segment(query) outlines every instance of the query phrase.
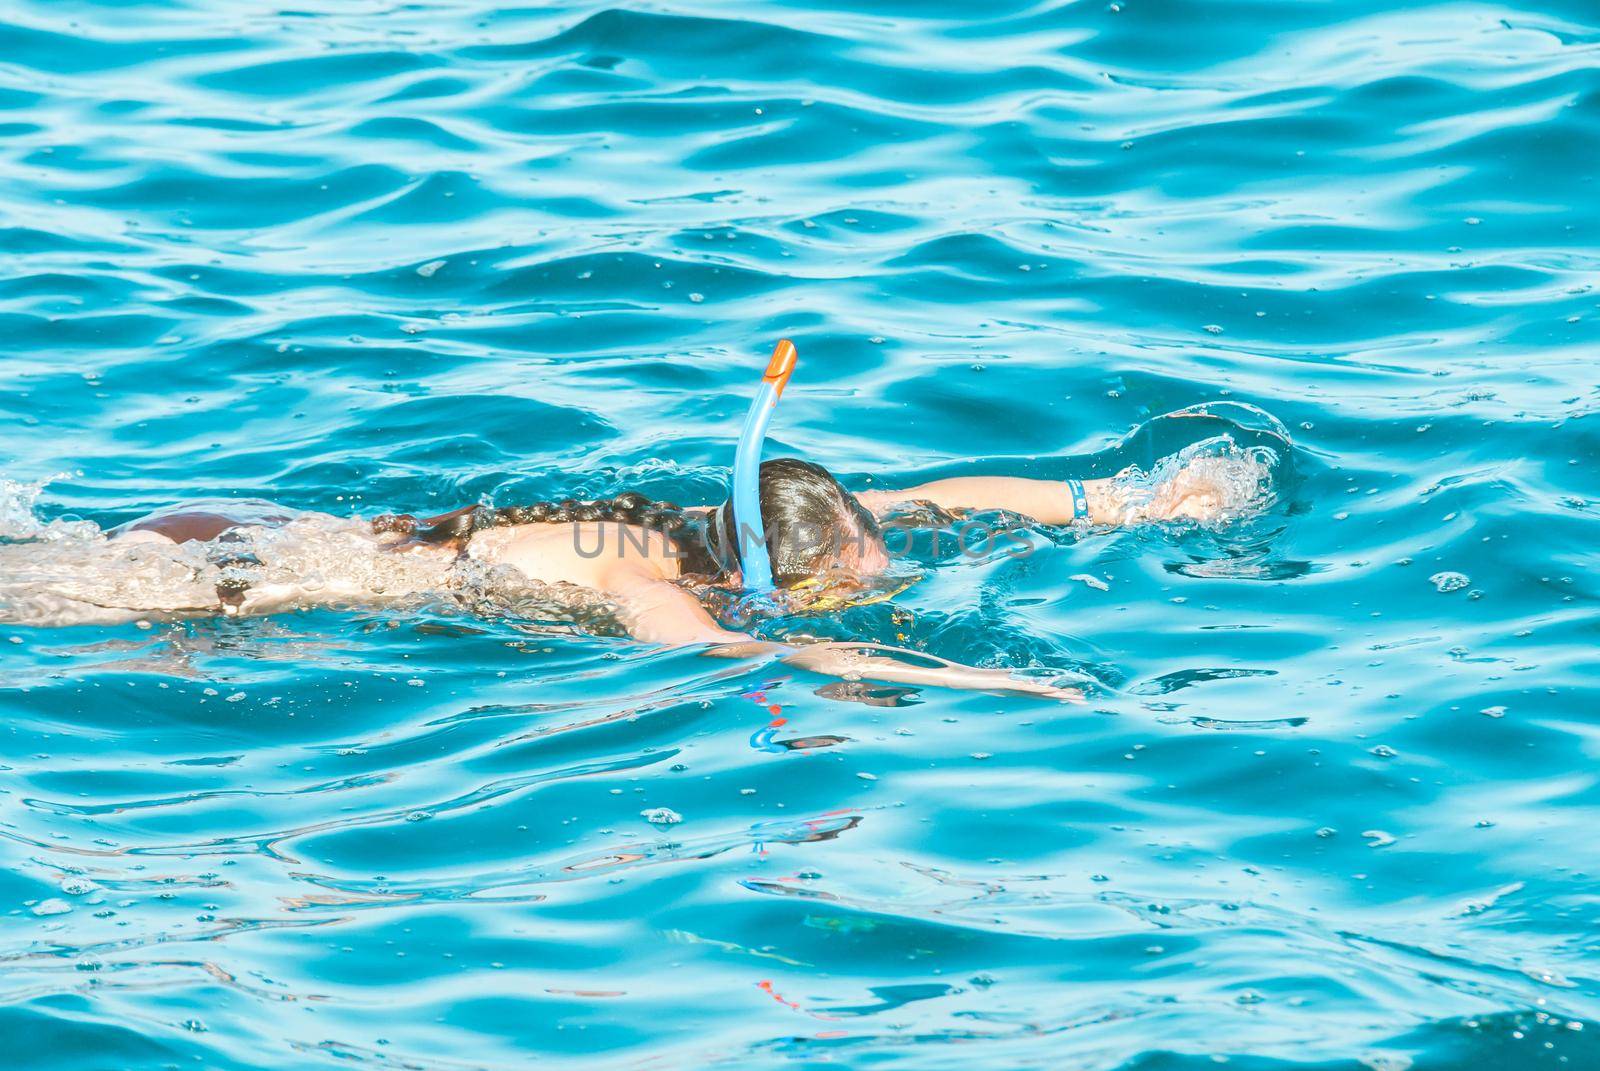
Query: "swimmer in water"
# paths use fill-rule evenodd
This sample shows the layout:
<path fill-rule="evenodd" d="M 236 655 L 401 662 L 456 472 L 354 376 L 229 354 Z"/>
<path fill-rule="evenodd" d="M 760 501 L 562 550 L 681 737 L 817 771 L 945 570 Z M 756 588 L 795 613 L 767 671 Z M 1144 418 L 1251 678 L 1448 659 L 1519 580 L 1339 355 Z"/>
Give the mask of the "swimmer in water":
<path fill-rule="evenodd" d="M 160 511 L 110 531 L 105 549 L 189 551 L 188 562 L 214 565 L 214 594 L 163 607 L 134 604 L 122 610 L 99 602 L 92 614 L 75 613 L 68 605 L 43 623 L 128 620 L 152 616 L 249 615 L 366 601 L 359 587 L 330 581 L 311 588 L 262 568 L 260 542 L 296 529 L 337 534 L 343 545 L 369 544 L 373 563 L 390 562 L 405 579 L 389 583 L 386 597 L 447 586 L 445 576 L 457 561 L 509 570 L 575 603 L 604 602 L 627 633 L 640 641 L 670 645 L 709 645 L 710 651 L 732 657 L 774 652 L 791 664 L 838 676 L 899 684 L 951 686 L 1076 698 L 1076 690 L 1013 677 L 1009 671 L 961 666 L 869 644 L 810 644 L 785 651 L 719 624 L 701 600 L 709 593 L 743 585 L 730 501 L 713 508 L 682 508 L 627 492 L 608 500 L 548 502 L 499 508 L 475 506 L 428 518 L 386 514 L 366 522 L 248 502 L 202 503 Z M 891 564 L 880 521 L 902 504 L 922 504 L 951 513 L 1000 509 L 1048 524 L 1122 525 L 1183 519 L 1206 521 L 1217 515 L 1225 494 L 1201 473 L 1186 468 L 1154 498 L 1131 508 L 1113 480 L 1064 481 L 979 476 L 942 480 L 897 490 L 850 492 L 822 467 L 782 457 L 761 463 L 759 487 L 772 573 L 780 594 L 816 589 L 834 595 L 865 591 Z"/>
<path fill-rule="evenodd" d="M 851 680 L 1025 693 L 1060 699 L 1080 699 L 1076 688 L 869 643 L 774 644 L 723 626 L 706 607 L 706 598 L 718 590 L 771 587 L 778 598 L 872 596 L 874 580 L 891 566 L 882 521 L 903 505 L 929 506 L 948 514 L 995 510 L 1021 515 L 1047 525 L 1083 524 L 1100 527 L 1182 520 L 1207 523 L 1221 517 L 1236 497 L 1215 469 L 1198 462 L 1168 465 L 1164 480 L 1134 496 L 1116 479 L 1078 481 L 979 476 L 939 480 L 897 490 L 849 491 L 819 465 L 792 458 L 760 460 L 747 502 L 760 502 L 755 525 L 735 523 L 735 496 L 715 507 L 680 507 L 630 492 L 606 500 L 545 502 L 499 508 L 471 506 L 427 518 L 388 514 L 367 521 L 287 510 L 261 502 L 199 503 L 158 512 L 112 530 L 96 544 L 105 552 L 137 554 L 140 568 L 164 568 L 176 559 L 187 582 L 160 601 L 83 593 L 64 579 L 21 587 L 0 580 L 0 619 L 29 621 L 29 615 L 7 614 L 6 602 L 34 596 L 32 623 L 51 624 L 174 616 L 265 614 L 290 609 L 391 601 L 397 596 L 449 590 L 449 573 L 462 564 L 518 578 L 571 605 L 604 606 L 625 634 L 644 642 L 676 646 L 705 645 L 707 653 L 731 657 L 773 654 L 788 664 Z M 266 566 L 263 549 L 292 546 L 277 534 L 312 530 L 331 535 L 342 549 L 361 551 L 375 582 L 348 582 L 322 577 L 315 554 Z M 751 567 L 761 569 L 763 584 L 750 584 Z"/>

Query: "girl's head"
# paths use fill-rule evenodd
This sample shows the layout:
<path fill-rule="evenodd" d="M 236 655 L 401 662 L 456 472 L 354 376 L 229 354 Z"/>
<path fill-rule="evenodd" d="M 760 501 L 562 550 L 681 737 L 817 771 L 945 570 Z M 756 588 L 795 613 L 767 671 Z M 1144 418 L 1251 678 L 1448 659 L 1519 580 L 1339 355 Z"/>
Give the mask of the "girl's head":
<path fill-rule="evenodd" d="M 776 584 L 785 587 L 841 571 L 866 576 L 884 571 L 889 559 L 880 529 L 872 515 L 821 466 L 790 457 L 762 462 L 759 475 L 759 495 L 766 543 Z M 741 538 L 746 541 L 761 537 L 751 526 L 736 535 L 731 501 L 712 510 L 706 528 L 708 548 L 725 573 L 739 570 Z"/>

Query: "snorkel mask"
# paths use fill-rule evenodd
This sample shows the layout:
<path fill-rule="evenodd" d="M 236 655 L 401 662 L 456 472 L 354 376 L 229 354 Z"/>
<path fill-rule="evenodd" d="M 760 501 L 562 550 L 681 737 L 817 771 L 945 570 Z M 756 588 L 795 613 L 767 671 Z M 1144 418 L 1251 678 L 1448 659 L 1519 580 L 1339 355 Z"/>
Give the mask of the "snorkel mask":
<path fill-rule="evenodd" d="M 732 500 L 736 553 L 741 565 L 744 588 L 763 594 L 774 589 L 774 583 L 759 497 L 759 472 L 766 433 L 778 401 L 796 366 L 798 353 L 792 341 L 783 338 L 776 346 L 745 420 L 736 452 L 732 481 Z"/>
<path fill-rule="evenodd" d="M 809 578 L 791 585 L 788 590 L 795 594 L 797 601 L 808 612 L 828 613 L 885 602 L 911 587 L 918 580 L 917 576 L 880 578 L 876 583 L 839 585 L 831 583 L 824 578 Z"/>

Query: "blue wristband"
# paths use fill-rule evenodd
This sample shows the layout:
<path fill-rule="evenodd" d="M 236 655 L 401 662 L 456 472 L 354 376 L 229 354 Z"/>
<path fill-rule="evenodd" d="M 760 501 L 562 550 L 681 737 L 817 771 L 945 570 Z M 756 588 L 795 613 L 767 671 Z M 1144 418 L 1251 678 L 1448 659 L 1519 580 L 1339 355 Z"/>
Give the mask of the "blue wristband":
<path fill-rule="evenodd" d="M 1087 498 L 1083 482 L 1077 479 L 1069 479 L 1065 481 L 1072 499 L 1073 513 L 1073 521 L 1086 519 L 1089 514 Z"/>

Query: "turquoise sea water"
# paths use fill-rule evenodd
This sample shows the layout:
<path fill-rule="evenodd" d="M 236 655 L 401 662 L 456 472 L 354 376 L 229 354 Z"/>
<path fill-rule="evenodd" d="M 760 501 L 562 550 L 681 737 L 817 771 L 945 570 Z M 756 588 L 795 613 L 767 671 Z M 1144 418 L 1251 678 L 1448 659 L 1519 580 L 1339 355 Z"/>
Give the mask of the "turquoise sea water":
<path fill-rule="evenodd" d="M 860 695 L 780 666 L 729 663 L 448 611 L 316 613 L 147 627 L 0 628 L 0 1034 L 14 1068 L 1076 1068 L 1372 1071 L 1600 1067 L 1600 724 L 1596 720 L 1596 358 L 1600 351 L 1600 19 L 1591 0 L 1399 4 L 1352 0 L 747 4 L 520 7 L 326 0 L 290 5 L 10 0 L 0 5 L 0 477 L 44 487 L 35 516 L 113 523 L 176 500 L 241 495 L 345 514 L 642 488 L 683 501 L 719 497 L 754 371 L 785 333 L 803 356 L 771 446 L 824 463 L 856 487 L 985 469 L 1020 476 L 1110 470 L 1174 445 L 1170 410 L 1216 400 L 1259 405 L 1293 433 L 1274 509 L 1231 532 L 1059 533 L 1028 559 L 921 554 L 926 577 L 888 605 L 770 627 L 885 639 L 982 665 L 1073 670 L 1094 683 L 1084 706 L 944 691 Z M 15 485 L 0 511 L 13 534 L 33 523 Z"/>

